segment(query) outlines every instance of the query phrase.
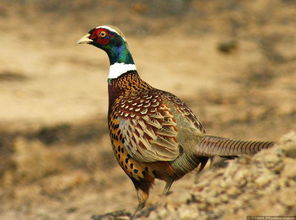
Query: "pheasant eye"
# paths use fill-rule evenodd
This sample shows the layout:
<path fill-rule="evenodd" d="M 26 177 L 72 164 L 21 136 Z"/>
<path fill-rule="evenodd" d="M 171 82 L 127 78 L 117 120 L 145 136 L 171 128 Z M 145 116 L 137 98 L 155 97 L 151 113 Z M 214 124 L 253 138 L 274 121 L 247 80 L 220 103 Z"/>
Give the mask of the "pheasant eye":
<path fill-rule="evenodd" d="M 99 34 L 100 37 L 106 37 L 107 33 L 105 31 L 101 31 Z"/>

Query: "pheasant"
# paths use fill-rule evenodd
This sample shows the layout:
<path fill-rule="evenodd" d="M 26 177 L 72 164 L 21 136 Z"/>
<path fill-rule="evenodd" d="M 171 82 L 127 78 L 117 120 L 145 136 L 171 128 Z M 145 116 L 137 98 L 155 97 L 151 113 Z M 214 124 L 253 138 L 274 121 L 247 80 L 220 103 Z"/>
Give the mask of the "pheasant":
<path fill-rule="evenodd" d="M 253 154 L 261 150 L 273 146 L 274 142 L 243 141 L 208 135 L 200 121 L 183 101 L 171 93 L 154 88 L 140 78 L 123 33 L 116 27 L 109 25 L 94 27 L 76 43 L 81 44 L 90 44 L 105 51 L 109 57 L 110 67 L 108 78 L 109 107 L 108 112 L 108 125 L 114 154 L 120 166 L 132 181 L 137 192 L 138 204 L 136 211 L 144 207 L 149 195 L 149 190 L 153 184 L 155 178 L 165 181 L 164 193 L 169 192 L 171 185 L 186 174 L 196 168 L 200 171 L 204 168 L 208 160 L 218 156 L 230 159 L 243 154 Z"/>

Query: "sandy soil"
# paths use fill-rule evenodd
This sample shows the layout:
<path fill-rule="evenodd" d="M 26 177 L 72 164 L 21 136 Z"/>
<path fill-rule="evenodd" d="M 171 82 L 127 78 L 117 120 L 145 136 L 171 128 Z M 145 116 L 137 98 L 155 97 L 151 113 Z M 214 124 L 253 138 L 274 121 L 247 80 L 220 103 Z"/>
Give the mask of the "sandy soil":
<path fill-rule="evenodd" d="M 106 125 L 107 103 L 107 93 L 106 78 L 108 70 L 108 60 L 104 53 L 93 47 L 75 45 L 76 41 L 92 27 L 101 24 L 113 24 L 118 26 L 126 33 L 131 50 L 142 78 L 155 87 L 172 92 L 185 100 L 202 121 L 208 133 L 235 138 L 277 140 L 289 131 L 296 130 L 296 9 L 294 1 L 276 0 L 272 1 L 262 0 L 254 2 L 221 1 L 172 1 L 170 7 L 156 0 L 149 3 L 142 1 L 134 3 L 127 1 L 83 1 L 75 0 L 62 3 L 41 1 L 39 3 L 28 1 L 16 3 L 5 1 L 0 6 L 0 179 L 0 219 L 89 219 L 91 215 L 122 209 L 132 211 L 138 203 L 132 184 L 117 165 L 112 154 Z M 193 172 L 174 185 L 173 190 L 179 193 L 193 183 L 196 174 Z M 163 199 L 159 196 L 163 184 L 157 183 L 150 199 L 151 204 Z"/>

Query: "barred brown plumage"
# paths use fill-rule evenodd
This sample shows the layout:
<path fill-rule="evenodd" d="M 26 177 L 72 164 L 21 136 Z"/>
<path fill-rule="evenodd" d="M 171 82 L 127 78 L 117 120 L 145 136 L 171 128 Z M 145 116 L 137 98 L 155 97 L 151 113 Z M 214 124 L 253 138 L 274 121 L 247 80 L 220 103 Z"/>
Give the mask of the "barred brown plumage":
<path fill-rule="evenodd" d="M 272 142 L 248 141 L 240 140 L 234 140 L 226 138 L 211 136 L 204 136 L 201 141 L 196 147 L 196 154 L 203 156 L 213 156 L 217 155 L 222 156 L 230 156 L 246 154 L 254 154 L 263 149 L 265 149 L 273 146 L 275 144 Z"/>

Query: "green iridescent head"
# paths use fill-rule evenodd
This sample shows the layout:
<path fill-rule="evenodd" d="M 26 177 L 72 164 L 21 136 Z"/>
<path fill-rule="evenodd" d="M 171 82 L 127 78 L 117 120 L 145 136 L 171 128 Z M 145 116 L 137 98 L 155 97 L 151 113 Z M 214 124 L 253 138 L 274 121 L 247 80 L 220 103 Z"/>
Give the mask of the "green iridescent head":
<path fill-rule="evenodd" d="M 121 31 L 117 28 L 113 26 L 109 25 L 105 25 L 103 26 L 99 26 L 90 30 L 87 35 L 83 36 L 77 43 L 81 44 L 84 43 L 90 44 L 95 46 L 105 51 L 108 55 L 110 62 L 111 65 L 115 63 L 135 64 L 130 53 L 128 49 L 127 43 L 124 36 Z"/>

